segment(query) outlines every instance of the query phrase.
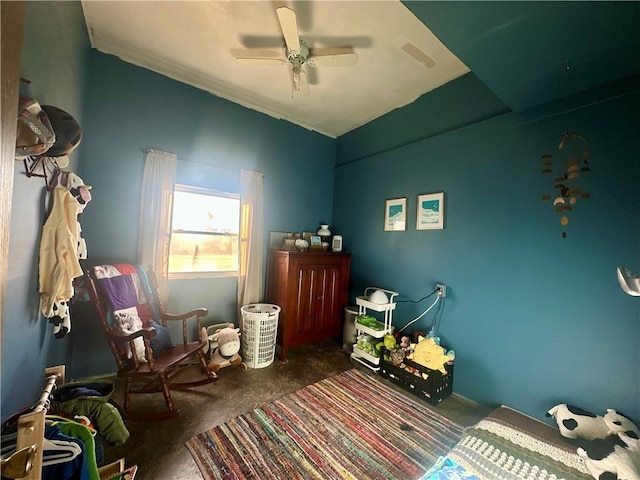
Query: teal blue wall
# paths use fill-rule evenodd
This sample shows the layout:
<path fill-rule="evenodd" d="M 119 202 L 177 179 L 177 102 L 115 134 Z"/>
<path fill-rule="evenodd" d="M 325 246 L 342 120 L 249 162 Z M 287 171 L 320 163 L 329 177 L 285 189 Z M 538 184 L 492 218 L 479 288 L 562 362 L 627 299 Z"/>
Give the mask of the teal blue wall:
<path fill-rule="evenodd" d="M 144 163 L 144 148 L 154 148 L 175 153 L 179 156 L 178 182 L 238 193 L 240 169 L 260 171 L 264 174 L 265 254 L 269 231 L 315 231 L 320 220 L 331 221 L 335 151 L 335 140 L 245 108 L 165 77 L 125 63 L 114 57 L 93 51 L 90 58 L 90 74 L 86 100 L 87 112 L 84 145 L 88 153 L 83 164 L 83 179 L 92 185 L 92 201 L 87 209 L 83 223 L 91 262 L 120 260 L 135 261 L 137 253 L 140 192 Z M 210 309 L 205 325 L 227 321 L 236 322 L 236 277 L 171 281 L 167 310 L 176 312 L 202 306 Z M 74 369 L 79 376 L 114 371 L 109 352 L 99 344 L 83 343 L 73 350 L 74 357 L 84 360 L 74 362 Z"/>
<path fill-rule="evenodd" d="M 360 294 L 366 286 L 374 285 L 401 292 L 401 298 L 416 300 L 431 292 L 438 282 L 449 286 L 440 328 L 443 344 L 456 351 L 454 391 L 486 405 L 505 403 L 539 418 L 556 402 L 574 403 L 596 412 L 613 407 L 640 418 L 640 302 L 622 292 L 616 280 L 616 265 L 626 265 L 637 271 L 640 266 L 640 173 L 638 128 L 640 124 L 640 93 L 633 93 L 589 106 L 572 104 L 549 106 L 520 114 L 507 114 L 428 139 L 354 161 L 340 157 L 336 168 L 333 230 L 344 235 L 345 248 L 352 253 L 351 294 Z M 584 175 L 582 187 L 592 198 L 578 203 L 571 215 L 566 238 L 562 238 L 558 215 L 540 195 L 552 190 L 549 177 L 540 174 L 540 158 L 567 128 L 587 136 L 592 171 Z M 415 230 L 417 194 L 445 191 L 445 230 Z M 384 199 L 407 196 L 408 218 L 406 232 L 383 232 Z M 399 328 L 422 312 L 430 302 L 416 304 L 400 303 L 393 322 Z M 339 149 L 359 158 L 354 143 L 360 140 L 357 133 L 339 138 Z M 394 143 L 406 133 L 402 121 L 387 129 L 387 142 Z M 415 324 L 417 330 L 427 330 L 434 316 L 430 314 Z M 374 129 L 377 120 L 363 129 Z"/>
<path fill-rule="evenodd" d="M 37 380 L 42 377 L 45 367 L 70 362 L 71 338 L 55 339 L 51 327 L 39 312 L 38 277 L 38 253 L 41 229 L 46 216 L 48 200 L 42 178 L 27 178 L 22 162 L 16 162 L 14 180 L 8 265 L 7 289 L 4 293 L 5 305 L 2 314 L 2 341 L 1 414 L 3 419 L 37 399 L 42 384 Z M 30 85 L 22 85 L 21 92 L 36 99 L 42 104 L 56 105 L 83 123 L 83 98 L 85 87 L 85 75 L 89 45 L 79 2 L 26 2 L 21 76 L 31 81 Z M 83 153 L 80 149 L 71 155 L 72 167 L 78 164 Z"/>

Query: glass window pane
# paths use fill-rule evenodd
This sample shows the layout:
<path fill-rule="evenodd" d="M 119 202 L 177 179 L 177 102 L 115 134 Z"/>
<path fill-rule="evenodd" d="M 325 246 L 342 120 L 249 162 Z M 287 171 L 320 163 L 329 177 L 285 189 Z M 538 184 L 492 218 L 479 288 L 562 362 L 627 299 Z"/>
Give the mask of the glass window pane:
<path fill-rule="evenodd" d="M 169 272 L 173 273 L 184 272 L 222 272 L 238 270 L 238 235 L 214 235 L 178 233 L 174 232 L 171 239 L 169 266 Z"/>
<path fill-rule="evenodd" d="M 172 230 L 177 231 L 195 231 L 228 233 L 237 234 L 239 229 L 239 199 L 210 195 L 201 194 L 176 190 L 174 197 Z"/>

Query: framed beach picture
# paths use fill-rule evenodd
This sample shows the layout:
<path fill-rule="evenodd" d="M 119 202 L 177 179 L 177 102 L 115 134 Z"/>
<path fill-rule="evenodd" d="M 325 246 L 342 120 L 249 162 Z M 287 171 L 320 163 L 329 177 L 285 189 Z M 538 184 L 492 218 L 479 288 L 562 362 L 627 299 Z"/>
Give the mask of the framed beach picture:
<path fill-rule="evenodd" d="M 402 231 L 406 230 L 406 197 L 404 198 L 398 198 L 386 200 L 385 206 L 384 227 L 384 231 Z"/>
<path fill-rule="evenodd" d="M 417 204 L 417 218 L 416 229 L 419 230 L 440 229 L 444 229 L 444 192 L 439 192 L 435 193 L 418 195 Z"/>

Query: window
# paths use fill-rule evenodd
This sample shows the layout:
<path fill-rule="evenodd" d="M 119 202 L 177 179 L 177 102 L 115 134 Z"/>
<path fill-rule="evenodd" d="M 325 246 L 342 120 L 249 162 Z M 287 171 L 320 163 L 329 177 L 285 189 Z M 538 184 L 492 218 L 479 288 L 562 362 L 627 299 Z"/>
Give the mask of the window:
<path fill-rule="evenodd" d="M 172 215 L 172 229 L 169 258 L 169 275 L 175 277 L 194 276 L 189 274 L 202 274 L 208 276 L 235 275 L 238 270 L 239 202 L 239 195 L 181 185 L 175 186 Z"/>

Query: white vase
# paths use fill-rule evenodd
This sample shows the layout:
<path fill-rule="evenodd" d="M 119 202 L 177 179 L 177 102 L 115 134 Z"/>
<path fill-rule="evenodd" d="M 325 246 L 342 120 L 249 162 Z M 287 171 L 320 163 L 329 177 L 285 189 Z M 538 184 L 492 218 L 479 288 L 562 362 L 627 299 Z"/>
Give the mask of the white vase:
<path fill-rule="evenodd" d="M 329 225 L 325 224 L 320 224 L 320 228 L 317 232 L 317 235 L 321 237 L 327 237 L 331 236 L 331 233 L 329 229 Z"/>

